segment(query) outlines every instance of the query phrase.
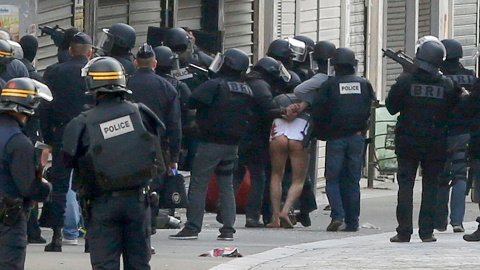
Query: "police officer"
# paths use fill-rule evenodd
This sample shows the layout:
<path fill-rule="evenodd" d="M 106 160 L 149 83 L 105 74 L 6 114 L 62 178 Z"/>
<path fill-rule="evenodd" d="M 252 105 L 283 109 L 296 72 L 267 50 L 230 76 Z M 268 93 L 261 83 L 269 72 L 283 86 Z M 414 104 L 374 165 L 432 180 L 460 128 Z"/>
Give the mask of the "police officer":
<path fill-rule="evenodd" d="M 336 48 L 330 63 L 334 64 L 335 76 L 328 79 L 319 89 L 312 106 L 326 107 L 322 114 L 313 114 L 313 118 L 328 118 L 326 141 L 326 192 L 331 208 L 331 223 L 327 226 L 327 231 L 357 231 L 359 227 L 360 203 L 360 196 L 359 183 L 363 159 L 363 152 L 365 140 L 364 132 L 368 126 L 368 121 L 370 114 L 370 106 L 375 97 L 373 89 L 370 83 L 367 79 L 355 75 L 355 69 L 358 62 L 353 51 L 348 48 Z"/>
<path fill-rule="evenodd" d="M 412 195 L 418 165 L 420 162 L 422 169 L 422 199 L 419 220 L 419 236 L 423 242 L 435 242 L 437 238 L 433 235 L 436 199 L 438 187 L 438 177 L 443 168 L 446 155 L 446 126 L 447 114 L 458 103 L 461 93 L 460 88 L 455 88 L 453 82 L 439 72 L 446 54 L 443 44 L 435 39 L 428 39 L 422 38 L 419 44 L 414 61 L 418 67 L 413 73 L 403 73 L 392 86 L 386 101 L 386 106 L 390 114 L 400 113 L 396 127 L 395 136 L 395 150 L 398 162 L 398 181 L 399 187 L 396 214 L 398 223 L 397 234 L 389 240 L 393 242 L 409 242 L 413 231 L 412 216 L 413 200 Z"/>
<path fill-rule="evenodd" d="M 29 77 L 28 71 L 24 64 L 19 60 L 14 58 L 14 53 L 12 47 L 9 42 L 3 39 L 0 39 L 0 87 L 2 87 L 5 83 L 14 78 L 25 77 Z"/>
<path fill-rule="evenodd" d="M 136 70 L 134 63 L 134 57 L 130 50 L 134 48 L 136 39 L 136 33 L 133 27 L 127 24 L 123 23 L 116 23 L 108 29 L 104 29 L 103 32 L 105 38 L 101 38 L 100 41 L 105 41 L 97 47 L 101 48 L 107 55 L 118 60 L 125 68 L 127 76 L 130 76 L 134 74 Z"/>
<path fill-rule="evenodd" d="M 45 251 L 61 252 L 62 239 L 61 230 L 64 224 L 64 219 L 66 203 L 66 194 L 69 188 L 70 170 L 65 167 L 61 152 L 63 133 L 66 125 L 70 120 L 81 112 L 89 101 L 85 96 L 86 88 L 85 81 L 81 75 L 81 70 L 88 61 L 92 54 L 92 39 L 81 31 L 72 37 L 69 51 L 72 56 L 70 60 L 55 66 L 48 70 L 44 75 L 45 82 L 50 88 L 56 100 L 49 105 L 40 107 L 40 118 L 43 135 L 46 143 L 53 146 L 52 159 L 51 179 L 53 185 L 52 198 L 51 202 L 45 203 L 40 219 L 39 219 L 41 226 L 53 228 L 53 233 L 52 242 L 45 246 Z"/>
<path fill-rule="evenodd" d="M 170 48 L 166 46 L 158 46 L 154 48 L 157 65 L 155 71 L 156 73 L 173 85 L 176 90 L 179 97 L 181 114 L 182 134 L 182 147 L 187 150 L 187 154 L 183 158 L 183 162 L 178 163 L 181 170 L 190 171 L 193 163 L 194 155 L 198 146 L 198 143 L 196 139 L 197 134 L 195 124 L 195 110 L 188 109 L 188 101 L 191 91 L 187 84 L 177 79 L 170 74 L 173 69 L 178 55 L 174 54 Z"/>
<path fill-rule="evenodd" d="M 311 79 L 303 82 L 294 89 L 294 94 L 302 101 L 299 104 L 298 113 L 302 112 L 309 107 L 314 101 L 317 90 L 328 78 L 328 61 L 333 55 L 336 49 L 335 45 L 329 41 L 319 41 L 314 46 L 312 56 L 312 60 L 316 62 L 317 72 Z M 316 164 L 315 160 L 317 157 L 315 143 L 311 147 L 309 165 L 307 174 L 308 178 L 305 182 L 303 191 L 299 201 L 300 203 L 299 212 L 296 216 L 296 220 L 300 222 L 303 226 L 307 227 L 311 225 L 311 220 L 308 214 L 316 209 L 317 209 L 314 190 L 315 186 L 315 176 Z M 325 137 L 320 132 L 324 129 L 318 125 L 322 124 L 317 121 L 315 124 L 316 128 L 312 137 L 314 140 L 319 139 L 325 140 Z M 315 106 L 314 111 L 318 114 L 322 114 L 321 110 L 325 110 L 326 108 L 322 106 Z M 292 109 L 297 104 L 291 104 Z"/>
<path fill-rule="evenodd" d="M 177 169 L 181 142 L 181 116 L 179 99 L 177 92 L 170 83 L 155 73 L 154 70 L 157 64 L 153 48 L 149 44 L 145 44 L 139 48 L 135 62 L 138 69 L 136 73 L 128 79 L 128 89 L 132 90 L 131 100 L 142 103 L 149 107 L 166 126 L 166 133 L 162 145 L 168 158 L 166 161 L 169 169 Z M 159 193 L 162 187 L 163 179 L 160 175 L 159 178 L 154 179 L 152 186 L 152 190 Z M 155 225 L 158 214 L 158 207 L 152 207 L 153 212 L 152 217 L 153 225 Z"/>
<path fill-rule="evenodd" d="M 278 39 L 273 41 L 269 46 L 266 55 L 280 61 L 290 74 L 291 78 L 288 82 L 279 81 L 279 83 L 274 89 L 274 96 L 285 93 L 291 93 L 296 86 L 301 83 L 301 80 L 297 73 L 292 70 L 293 64 L 293 59 L 294 53 L 290 46 L 289 42 L 284 39 Z"/>
<path fill-rule="evenodd" d="M 217 239 L 231 241 L 235 232 L 234 226 L 236 210 L 232 184 L 232 175 L 239 142 L 247 129 L 247 122 L 253 101 L 253 94 L 251 88 L 242 80 L 242 74 L 248 69 L 249 59 L 245 52 L 238 49 L 228 49 L 222 54 L 218 54 L 209 68 L 218 75 L 215 79 L 211 79 L 197 88 L 190 97 L 189 104 L 192 109 L 197 109 L 196 119 L 200 130 L 200 144 L 194 161 L 188 193 L 189 204 L 187 210 L 187 221 L 184 228 L 175 235 L 171 235 L 169 239 L 197 239 L 202 227 L 207 189 L 212 173 L 216 172 L 217 178 L 217 184 L 220 196 L 220 209 L 223 225 L 220 229 L 220 234 Z"/>
<path fill-rule="evenodd" d="M 149 200 L 146 188 L 150 180 L 156 176 L 157 166 L 163 166 L 159 141 L 159 137 L 164 129 L 163 124 L 149 108 L 142 104 L 131 103 L 125 100 L 125 95 L 131 91 L 126 89 L 126 82 L 124 68 L 118 61 L 110 57 L 97 57 L 88 62 L 82 71 L 86 81 L 88 93 L 94 95 L 96 105 L 91 109 L 82 113 L 70 121 L 65 130 L 63 141 L 63 150 L 67 168 L 74 168 L 76 185 L 88 198 L 88 232 L 86 236 L 89 243 L 92 269 L 120 269 L 120 256 L 123 256 L 124 269 L 150 269 L 149 262 L 151 257 L 150 248 L 150 215 Z"/>
<path fill-rule="evenodd" d="M 51 185 L 37 178 L 37 174 L 40 168 L 36 165 L 39 163 L 35 156 L 34 147 L 28 137 L 22 132 L 22 128 L 33 114 L 42 99 L 52 101 L 52 96 L 48 88 L 44 85 L 28 78 L 17 78 L 9 81 L 3 89 L 0 96 L 0 175 L 0 269 L 24 269 L 27 240 L 26 230 L 27 217 L 30 210 L 30 204 L 33 200 L 42 201 L 46 199 L 51 189 Z"/>
<path fill-rule="evenodd" d="M 302 82 L 303 82 L 311 78 L 314 74 L 312 63 L 313 59 L 312 58 L 312 53 L 314 50 L 315 42 L 310 38 L 306 36 L 302 35 L 297 35 L 299 36 L 294 36 L 293 40 L 297 40 L 303 42 L 305 45 L 305 50 L 303 58 L 304 58 L 303 61 L 293 61 L 293 65 L 292 70 L 293 71 L 299 76 Z"/>
<path fill-rule="evenodd" d="M 249 127 L 239 146 L 239 166 L 234 174 L 233 183 L 235 194 L 237 194 L 243 179 L 247 167 L 250 173 L 251 184 L 247 198 L 245 208 L 246 221 L 245 227 L 255 228 L 264 226 L 260 219 L 263 201 L 267 167 L 270 163 L 269 152 L 269 133 L 273 119 L 277 118 L 281 118 L 284 108 L 280 108 L 273 101 L 270 84 L 274 81 L 283 78 L 288 81 L 289 74 L 280 62 L 270 57 L 266 57 L 261 59 L 253 66 L 251 71 L 246 76 L 246 83 L 252 90 L 254 101 L 252 110 L 252 114 L 249 120 Z"/>
<path fill-rule="evenodd" d="M 208 79 L 207 74 L 195 73 L 190 72 L 187 68 L 190 63 L 206 69 L 208 68 L 213 59 L 205 53 L 195 50 L 194 39 L 190 31 L 190 34 L 182 28 L 170 28 L 165 34 L 163 45 L 169 47 L 172 51 L 178 55 L 178 63 L 171 72 L 172 76 L 181 81 L 185 82 L 189 88 L 193 90 Z"/>
<path fill-rule="evenodd" d="M 440 184 L 437 197 L 435 221 L 435 228 L 440 231 L 446 230 L 448 222 L 449 198 L 450 197 L 450 222 L 454 232 L 464 232 L 463 224 L 463 219 L 465 211 L 465 195 L 467 183 L 467 160 L 466 149 L 470 139 L 469 128 L 471 119 L 465 116 L 465 110 L 468 93 L 466 89 L 460 102 L 454 109 L 449 112 L 447 127 L 447 158 L 444 170 L 440 175 Z M 465 69 L 459 61 L 463 56 L 463 50 L 461 45 L 458 41 L 451 39 L 446 39 L 441 41 L 446 50 L 446 58 L 441 68 L 442 73 L 464 88 L 470 90 L 476 79 L 474 70 Z M 451 185 L 451 198 L 449 195 L 450 190 Z"/>
<path fill-rule="evenodd" d="M 22 48 L 23 52 L 23 56 L 24 56 L 20 61 L 26 66 L 29 73 L 29 77 L 36 80 L 41 82 L 43 81 L 43 77 L 38 73 L 33 65 L 33 62 L 36 56 L 38 47 L 38 42 L 36 38 L 34 36 L 30 35 L 26 35 L 21 38 L 19 42 Z"/>

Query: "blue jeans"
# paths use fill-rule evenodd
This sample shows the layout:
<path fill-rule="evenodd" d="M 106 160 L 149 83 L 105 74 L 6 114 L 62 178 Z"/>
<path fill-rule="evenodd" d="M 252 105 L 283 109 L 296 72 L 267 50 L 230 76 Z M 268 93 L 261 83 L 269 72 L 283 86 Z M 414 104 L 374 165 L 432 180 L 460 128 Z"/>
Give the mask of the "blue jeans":
<path fill-rule="evenodd" d="M 331 213 L 330 217 L 334 220 L 344 220 L 348 230 L 357 230 L 359 225 L 360 205 L 360 192 L 359 181 L 361 177 L 361 171 L 363 160 L 363 154 L 365 141 L 365 137 L 359 134 L 354 134 L 340 138 L 331 140 L 327 140 L 326 149 L 326 192 L 331 208 Z"/>
<path fill-rule="evenodd" d="M 455 225 L 462 225 L 465 211 L 465 196 L 467 176 L 466 151 L 467 145 L 470 139 L 470 135 L 468 133 L 447 137 L 448 151 L 448 156 L 445 165 L 444 170 L 440 175 L 440 185 L 437 196 L 435 227 L 440 228 L 446 227 L 448 222 L 448 208 L 449 196 L 450 198 L 450 224 Z M 455 182 L 451 189 L 451 196 L 450 193 L 450 186 L 445 184 L 451 180 Z"/>
<path fill-rule="evenodd" d="M 73 174 L 71 174 L 70 181 L 70 185 L 68 191 L 66 195 L 66 210 L 64 223 L 63 230 L 63 237 L 70 240 L 77 239 L 79 236 L 78 225 L 80 221 L 80 214 L 79 205 L 76 194 L 71 188 L 72 181 L 73 177 Z"/>

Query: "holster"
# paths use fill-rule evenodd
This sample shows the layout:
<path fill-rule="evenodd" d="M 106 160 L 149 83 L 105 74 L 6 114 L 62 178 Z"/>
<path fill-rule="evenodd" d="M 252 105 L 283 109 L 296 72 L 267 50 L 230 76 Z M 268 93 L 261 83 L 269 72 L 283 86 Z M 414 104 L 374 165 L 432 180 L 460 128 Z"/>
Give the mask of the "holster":
<path fill-rule="evenodd" d="M 14 226 L 18 221 L 21 215 L 24 214 L 23 199 L 21 198 L 15 198 L 8 196 L 4 196 L 0 201 L 0 221 L 4 223 L 5 225 L 10 226 Z"/>

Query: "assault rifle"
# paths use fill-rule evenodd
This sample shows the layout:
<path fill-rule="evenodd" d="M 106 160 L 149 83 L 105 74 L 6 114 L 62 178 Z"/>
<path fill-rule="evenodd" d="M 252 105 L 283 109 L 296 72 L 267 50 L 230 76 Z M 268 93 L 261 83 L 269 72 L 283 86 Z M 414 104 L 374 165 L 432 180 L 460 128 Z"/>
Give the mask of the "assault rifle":
<path fill-rule="evenodd" d="M 193 64 L 189 63 L 191 64 L 188 64 L 187 69 L 190 73 L 202 74 L 203 75 L 209 77 L 210 74 L 208 70 L 197 65 Z"/>
<path fill-rule="evenodd" d="M 40 30 L 42 35 L 46 34 L 51 36 L 51 38 L 54 42 L 55 46 L 60 47 L 62 43 L 64 38 L 65 30 L 58 25 L 55 25 L 53 28 L 48 26 L 39 27 Z"/>
<path fill-rule="evenodd" d="M 404 53 L 400 50 L 396 52 L 392 50 L 387 48 L 386 50 L 382 49 L 383 53 L 383 57 L 387 57 L 393 60 L 402 65 L 404 72 L 406 72 L 410 73 L 417 69 L 418 67 L 413 61 L 413 59 L 409 56 Z"/>

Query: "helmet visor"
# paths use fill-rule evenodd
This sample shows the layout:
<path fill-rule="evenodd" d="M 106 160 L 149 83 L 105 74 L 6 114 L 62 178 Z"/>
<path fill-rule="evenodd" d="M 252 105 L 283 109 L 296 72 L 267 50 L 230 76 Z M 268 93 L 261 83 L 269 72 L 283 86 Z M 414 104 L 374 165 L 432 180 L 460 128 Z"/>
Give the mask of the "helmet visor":
<path fill-rule="evenodd" d="M 14 41 L 8 40 L 7 41 L 10 45 L 12 47 L 13 57 L 17 59 L 23 59 L 24 57 L 23 50 L 20 44 Z"/>
<path fill-rule="evenodd" d="M 47 85 L 44 84 L 38 81 L 32 79 L 32 80 L 36 87 L 37 91 L 37 97 L 38 97 L 49 102 L 53 100 L 53 97 L 51 92 Z"/>
<path fill-rule="evenodd" d="M 81 70 L 81 75 L 82 77 L 86 77 L 88 75 L 88 71 L 91 65 L 97 61 L 98 60 L 102 58 L 103 57 L 98 57 L 91 59 Z"/>
<path fill-rule="evenodd" d="M 309 52 L 308 56 L 309 58 L 310 68 L 309 66 L 310 70 L 314 73 L 317 73 L 318 69 L 319 69 L 317 61 L 315 61 L 313 56 L 313 52 Z"/>
<path fill-rule="evenodd" d="M 326 61 L 328 62 L 327 71 L 327 75 L 330 76 L 335 76 L 335 72 L 334 65 L 333 65 L 331 60 L 333 59 L 330 58 Z"/>
<path fill-rule="evenodd" d="M 306 46 L 304 42 L 295 39 L 287 38 L 286 39 L 289 43 L 290 49 L 292 50 L 293 54 L 293 58 L 292 60 L 296 62 L 300 62 L 303 63 L 306 59 L 308 53 L 307 52 Z"/>
<path fill-rule="evenodd" d="M 217 54 L 210 65 L 209 68 L 212 72 L 217 73 L 221 68 L 224 62 L 224 54 L 220 53 L 217 53 Z"/>
<path fill-rule="evenodd" d="M 110 34 L 108 29 L 103 29 L 102 34 L 98 40 L 98 41 L 95 47 L 105 52 L 109 52 L 112 50 L 114 43 L 114 36 Z"/>
<path fill-rule="evenodd" d="M 285 82 L 290 82 L 291 78 L 291 74 L 288 71 L 283 65 L 283 64 L 280 63 L 279 72 L 279 77 Z"/>

